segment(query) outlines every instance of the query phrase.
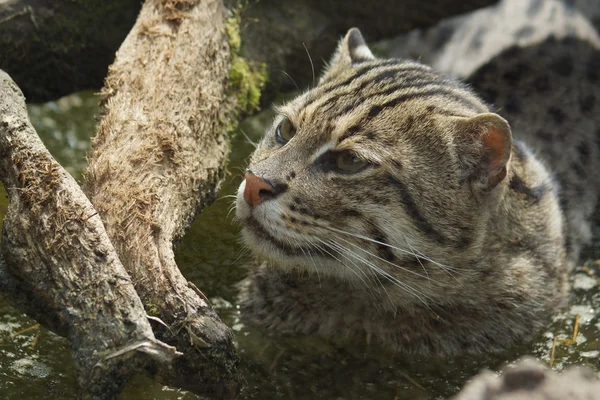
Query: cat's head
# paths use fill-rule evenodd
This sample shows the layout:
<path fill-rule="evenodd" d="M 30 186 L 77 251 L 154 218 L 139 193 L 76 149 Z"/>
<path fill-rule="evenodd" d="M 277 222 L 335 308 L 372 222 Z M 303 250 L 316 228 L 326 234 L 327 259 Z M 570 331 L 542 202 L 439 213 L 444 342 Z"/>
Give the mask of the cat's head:
<path fill-rule="evenodd" d="M 512 142 L 510 128 L 505 120 L 489 111 L 488 107 L 465 86 L 441 76 L 428 67 L 413 61 L 375 58 L 358 30 L 353 27 L 341 41 L 318 85 L 278 109 L 274 121 L 254 153 L 237 195 L 237 217 L 241 222 L 244 241 L 259 258 L 267 259 L 274 267 L 303 269 L 366 285 L 373 282 L 392 282 L 405 288 L 407 299 L 414 283 L 437 277 L 447 278 L 453 267 L 469 267 L 455 264 L 476 256 L 480 249 L 480 238 L 490 209 L 495 207 L 506 185 Z"/>

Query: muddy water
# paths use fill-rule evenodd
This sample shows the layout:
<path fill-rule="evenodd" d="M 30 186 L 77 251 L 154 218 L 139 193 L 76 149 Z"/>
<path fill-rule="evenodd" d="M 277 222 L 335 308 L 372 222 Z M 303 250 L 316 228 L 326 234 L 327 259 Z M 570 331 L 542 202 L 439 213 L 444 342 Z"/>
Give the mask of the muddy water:
<path fill-rule="evenodd" d="M 245 399 L 429 399 L 449 397 L 481 368 L 496 369 L 527 353 L 548 363 L 554 336 L 559 342 L 571 336 L 575 317 L 579 314 L 581 325 L 575 343 L 557 346 L 553 368 L 560 370 L 571 364 L 585 364 L 595 370 L 600 370 L 600 292 L 597 280 L 581 267 L 576 271 L 573 305 L 557 316 L 547 330 L 529 345 L 499 355 L 442 359 L 395 356 L 375 348 L 336 348 L 316 338 L 277 337 L 253 330 L 239 322 L 236 300 L 236 285 L 245 275 L 250 258 L 244 253 L 238 239 L 238 229 L 229 213 L 232 202 L 227 196 L 234 193 L 241 180 L 240 168 L 253 147 L 247 139 L 256 140 L 270 121 L 270 116 L 266 113 L 246 121 L 233 139 L 233 149 L 227 181 L 218 200 L 200 215 L 176 251 L 178 264 L 188 279 L 194 281 L 208 296 L 224 320 L 234 329 L 247 384 L 240 398 Z M 36 327 L 36 322 L 15 310 L 5 301 L 0 299 L 0 399 L 68 399 L 76 397 L 76 381 L 67 341 L 42 328 Z M 57 159 L 79 180 L 85 166 L 85 156 L 95 124 L 94 115 L 99 113 L 92 93 L 79 93 L 58 101 L 29 107 L 32 121 L 46 145 Z M 197 399 L 195 395 L 163 387 L 140 376 L 126 388 L 121 399 Z M 3 190 L 0 194 L 0 218 L 6 210 L 6 197 Z M 586 253 L 588 259 L 600 258 L 600 247 Z M 588 268 L 600 277 L 600 266 L 588 261 Z"/>

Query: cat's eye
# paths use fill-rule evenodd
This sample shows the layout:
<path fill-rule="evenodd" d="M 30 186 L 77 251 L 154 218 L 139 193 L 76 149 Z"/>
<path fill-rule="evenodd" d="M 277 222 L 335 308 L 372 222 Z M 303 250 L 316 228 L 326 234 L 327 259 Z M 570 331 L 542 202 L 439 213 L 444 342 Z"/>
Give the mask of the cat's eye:
<path fill-rule="evenodd" d="M 282 144 L 286 144 L 296 133 L 296 129 L 288 118 L 284 118 L 279 124 L 276 129 L 275 135 L 278 142 Z"/>
<path fill-rule="evenodd" d="M 359 156 L 355 153 L 350 151 L 342 151 L 337 155 L 336 160 L 336 165 L 338 169 L 347 172 L 356 172 L 365 167 L 369 163 L 365 159 Z"/>

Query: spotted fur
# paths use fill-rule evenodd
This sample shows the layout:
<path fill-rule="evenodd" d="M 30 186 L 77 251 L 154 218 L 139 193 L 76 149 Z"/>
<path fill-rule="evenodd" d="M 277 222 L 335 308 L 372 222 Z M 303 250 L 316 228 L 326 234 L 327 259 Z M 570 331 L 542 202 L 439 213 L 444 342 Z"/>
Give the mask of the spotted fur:
<path fill-rule="evenodd" d="M 277 189 L 277 195 L 252 206 L 244 199 L 245 181 L 239 188 L 236 213 L 243 226 L 243 239 L 262 263 L 244 284 L 244 316 L 251 323 L 280 331 L 320 335 L 333 340 L 377 342 L 398 351 L 427 354 L 451 354 L 499 350 L 531 338 L 567 296 L 569 266 L 565 260 L 565 230 L 554 179 L 523 142 L 513 141 L 508 123 L 467 87 L 413 61 L 374 58 L 357 29 L 349 30 L 317 86 L 278 109 L 277 116 L 252 157 L 248 169 Z M 336 162 L 343 152 L 350 152 L 368 163 L 355 172 L 342 171 Z M 285 145 L 276 139 L 276 129 L 287 117 L 297 132 Z"/>

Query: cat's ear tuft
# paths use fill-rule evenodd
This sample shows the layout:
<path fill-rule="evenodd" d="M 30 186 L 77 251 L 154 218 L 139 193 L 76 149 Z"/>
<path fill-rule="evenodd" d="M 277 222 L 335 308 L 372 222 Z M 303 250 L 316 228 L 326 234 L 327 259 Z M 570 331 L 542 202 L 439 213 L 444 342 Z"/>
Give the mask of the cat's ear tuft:
<path fill-rule="evenodd" d="M 347 33 L 344 38 L 339 41 L 337 48 L 320 80 L 322 82 L 336 75 L 356 63 L 372 60 L 375 58 L 365 41 L 359 29 L 357 28 L 351 28 Z"/>
<path fill-rule="evenodd" d="M 506 178 L 512 147 L 512 135 L 510 127 L 507 121 L 495 113 L 483 113 L 470 118 L 460 118 L 458 125 L 458 147 L 459 157 L 466 167 L 466 176 L 476 185 L 485 191 L 491 190 Z"/>

